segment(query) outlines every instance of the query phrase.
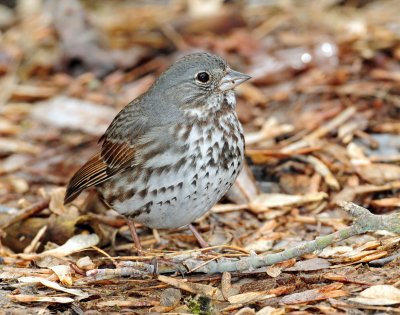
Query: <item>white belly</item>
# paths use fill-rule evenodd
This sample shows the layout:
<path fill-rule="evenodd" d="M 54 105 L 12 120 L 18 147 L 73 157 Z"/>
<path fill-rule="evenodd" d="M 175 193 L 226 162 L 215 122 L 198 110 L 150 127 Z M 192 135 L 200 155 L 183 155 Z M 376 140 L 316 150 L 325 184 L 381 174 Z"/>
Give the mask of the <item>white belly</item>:
<path fill-rule="evenodd" d="M 150 228 L 176 228 L 189 224 L 207 212 L 231 187 L 242 167 L 244 148 L 241 125 L 237 122 L 237 115 L 233 112 L 221 118 L 217 129 L 211 123 L 204 126 L 196 125 L 189 126 L 180 130 L 177 140 L 180 144 L 186 143 L 184 152 L 176 150 L 177 146 L 173 146 L 159 154 L 147 160 L 143 166 L 130 168 L 118 175 L 118 181 L 112 178 L 99 189 L 103 194 L 105 200 L 109 199 L 106 193 L 112 190 L 113 200 L 108 203 L 117 211 Z M 131 193 L 126 193 L 128 186 Z M 120 197 L 117 192 L 121 192 Z"/>

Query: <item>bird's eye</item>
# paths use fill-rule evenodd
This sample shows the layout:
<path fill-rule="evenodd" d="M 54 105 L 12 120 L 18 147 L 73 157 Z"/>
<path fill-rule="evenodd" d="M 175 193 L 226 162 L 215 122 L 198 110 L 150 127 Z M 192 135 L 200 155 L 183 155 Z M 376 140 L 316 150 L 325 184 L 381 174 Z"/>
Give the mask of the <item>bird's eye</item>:
<path fill-rule="evenodd" d="M 210 79 L 210 75 L 206 72 L 199 72 L 196 77 L 197 80 L 203 83 L 207 83 Z"/>

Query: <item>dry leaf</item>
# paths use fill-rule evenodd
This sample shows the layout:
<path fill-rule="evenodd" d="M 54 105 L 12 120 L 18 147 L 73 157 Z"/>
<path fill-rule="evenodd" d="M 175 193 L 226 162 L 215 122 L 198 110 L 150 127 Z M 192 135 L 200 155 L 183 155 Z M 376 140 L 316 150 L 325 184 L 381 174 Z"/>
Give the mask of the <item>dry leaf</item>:
<path fill-rule="evenodd" d="M 287 206 L 298 206 L 307 203 L 321 201 L 329 196 L 324 192 L 318 192 L 314 193 L 302 195 L 289 195 L 283 194 L 267 193 L 261 194 L 256 197 L 250 202 L 249 207 L 250 210 L 256 213 L 267 211 L 272 208 L 282 207 Z"/>
<path fill-rule="evenodd" d="M 330 267 L 331 263 L 325 259 L 319 258 L 312 258 L 314 259 L 310 259 L 302 261 L 297 262 L 294 266 L 286 269 L 286 271 L 311 271 L 325 269 Z"/>
<path fill-rule="evenodd" d="M 257 184 L 253 174 L 246 162 L 244 162 L 243 168 L 240 172 L 238 177 L 231 189 L 227 192 L 226 197 L 237 204 L 247 204 L 251 200 L 256 197 L 259 192 L 258 184 Z"/>
<path fill-rule="evenodd" d="M 49 303 L 62 303 L 62 304 L 66 303 L 70 303 L 74 302 L 74 299 L 67 297 L 54 297 L 48 296 L 28 295 L 7 295 L 11 300 L 15 302 L 26 303 L 40 302 Z"/>
<path fill-rule="evenodd" d="M 185 280 L 180 280 L 170 277 L 159 275 L 158 280 L 180 289 L 196 294 L 204 295 L 214 300 L 224 301 L 225 300 L 223 296 L 221 291 L 217 288 L 209 285 L 200 284 L 196 283 L 192 283 Z"/>
<path fill-rule="evenodd" d="M 57 283 L 40 277 L 22 277 L 18 279 L 19 282 L 24 283 L 40 283 L 45 286 L 51 288 L 55 290 L 60 291 L 83 298 L 85 298 L 89 296 L 89 295 L 81 290 L 77 289 L 66 288 L 61 286 Z"/>
<path fill-rule="evenodd" d="M 256 315 L 284 315 L 285 313 L 285 309 L 283 308 L 279 308 L 279 309 L 271 307 L 272 306 L 266 306 L 257 312 Z"/>
<path fill-rule="evenodd" d="M 54 127 L 71 129 L 76 130 L 81 130 L 87 133 L 97 136 L 103 134 L 116 113 L 114 110 L 109 107 L 100 105 L 77 99 L 61 96 L 56 97 L 40 103 L 36 105 L 32 113 L 32 118 Z"/>
<path fill-rule="evenodd" d="M 349 246 L 337 246 L 335 247 L 327 247 L 323 249 L 321 253 L 318 254 L 319 257 L 324 258 L 330 258 L 340 256 L 343 254 L 345 254 L 349 253 L 353 251 L 353 248 Z"/>
<path fill-rule="evenodd" d="M 222 274 L 221 285 L 221 291 L 225 299 L 228 300 L 230 296 L 238 293 L 240 291 L 232 286 L 231 281 L 231 275 L 229 272 L 225 272 Z"/>
<path fill-rule="evenodd" d="M 77 266 L 82 269 L 86 271 L 89 270 L 95 269 L 96 267 L 96 263 L 95 265 L 89 256 L 85 256 L 85 257 L 80 258 L 76 263 Z"/>
<path fill-rule="evenodd" d="M 112 307 L 119 308 L 119 307 L 123 308 L 130 307 L 144 307 L 155 306 L 159 304 L 159 301 L 144 300 L 138 299 L 134 298 L 136 299 L 132 299 L 116 300 L 102 301 L 95 304 L 99 307 Z"/>
<path fill-rule="evenodd" d="M 168 288 L 164 290 L 163 291 L 160 298 L 160 305 L 152 308 L 151 311 L 154 312 L 165 313 L 169 312 L 177 307 L 182 297 L 182 294 L 180 290 L 173 288 Z"/>
<path fill-rule="evenodd" d="M 61 283 L 68 286 L 71 286 L 73 282 L 71 272 L 71 268 L 67 265 L 55 265 L 57 266 L 52 266 L 48 268 L 52 270 L 57 276 Z"/>
<path fill-rule="evenodd" d="M 65 194 L 66 189 L 63 187 L 59 187 L 52 190 L 49 195 L 50 195 L 49 209 L 54 213 L 58 215 L 62 215 L 66 213 L 66 208 L 64 204 L 64 200 Z"/>
<path fill-rule="evenodd" d="M 322 161 L 311 155 L 307 155 L 309 156 L 304 156 L 300 159 L 309 163 L 314 167 L 315 171 L 321 175 L 324 179 L 327 185 L 333 190 L 339 190 L 340 188 L 340 184 L 330 170 Z"/>
<path fill-rule="evenodd" d="M 400 304 L 400 289 L 397 288 L 391 285 L 375 285 L 361 292 L 358 297 L 348 299 L 351 301 L 367 305 L 387 305 Z"/>
<path fill-rule="evenodd" d="M 33 86 L 25 85 L 18 85 L 13 89 L 11 97 L 13 100 L 20 101 L 25 101 L 29 102 L 49 98 L 57 94 L 57 89 L 50 87 Z"/>
<path fill-rule="evenodd" d="M 355 187 L 348 186 L 341 190 L 337 195 L 333 197 L 333 203 L 339 203 L 343 201 L 353 201 L 357 195 L 383 191 L 389 190 L 396 189 L 400 188 L 400 181 L 396 181 L 391 183 L 390 183 L 382 185 L 383 186 L 374 185 L 368 184 L 370 185 L 359 185 Z"/>
<path fill-rule="evenodd" d="M 254 309 L 253 309 L 249 307 L 245 307 L 239 310 L 239 311 L 234 314 L 236 315 L 254 315 L 256 314 Z"/>
<path fill-rule="evenodd" d="M 265 291 L 259 291 L 255 292 L 248 292 L 231 296 L 228 299 L 229 302 L 233 304 L 238 303 L 240 304 L 251 303 L 267 299 L 275 296 L 274 294 L 270 294 Z"/>
<path fill-rule="evenodd" d="M 344 285 L 340 283 L 335 283 L 330 285 L 319 287 L 319 288 L 291 294 L 286 296 L 281 299 L 281 302 L 285 304 L 300 304 L 313 301 L 325 300 L 326 299 L 340 297 L 348 295 L 346 291 L 339 289 Z"/>
<path fill-rule="evenodd" d="M 20 153 L 37 154 L 40 152 L 40 148 L 31 144 L 30 143 L 15 139 L 0 138 L 0 153 L 4 154 L 5 153 Z"/>
<path fill-rule="evenodd" d="M 258 253 L 263 252 L 265 252 L 272 249 L 274 242 L 274 241 L 269 238 L 271 237 L 264 236 L 266 237 L 262 237 L 246 245 L 245 248 L 248 251 L 253 251 Z"/>
<path fill-rule="evenodd" d="M 202 18 L 217 14 L 221 11 L 223 4 L 223 0 L 209 0 L 205 1 L 199 0 L 192 0 L 187 3 L 188 5 L 189 14 L 194 17 Z"/>
<path fill-rule="evenodd" d="M 282 272 L 281 268 L 279 266 L 273 265 L 271 266 L 267 266 L 266 268 L 266 272 L 270 277 L 275 278 L 279 276 Z"/>
<path fill-rule="evenodd" d="M 380 185 L 386 184 L 395 181 L 400 180 L 400 166 L 395 165 L 391 164 L 385 164 L 373 163 L 375 164 L 363 165 L 359 165 L 355 167 L 356 171 L 361 177 L 371 184 Z"/>
<path fill-rule="evenodd" d="M 40 254 L 40 256 L 52 255 L 57 256 L 67 256 L 71 254 L 91 247 L 97 245 L 99 241 L 99 237 L 95 234 L 79 234 L 81 235 L 76 235 L 72 237 L 64 244 L 54 249 L 48 250 Z"/>
<path fill-rule="evenodd" d="M 400 207 L 400 198 L 396 197 L 391 197 L 393 198 L 387 198 L 371 200 L 371 205 L 375 207 Z"/>
<path fill-rule="evenodd" d="M 254 132 L 250 132 L 245 134 L 245 141 L 246 145 L 254 144 L 268 139 L 273 139 L 281 135 L 290 133 L 294 130 L 294 126 L 289 124 L 283 124 L 279 125 L 277 120 L 275 117 L 271 117 L 264 123 L 260 131 Z"/>

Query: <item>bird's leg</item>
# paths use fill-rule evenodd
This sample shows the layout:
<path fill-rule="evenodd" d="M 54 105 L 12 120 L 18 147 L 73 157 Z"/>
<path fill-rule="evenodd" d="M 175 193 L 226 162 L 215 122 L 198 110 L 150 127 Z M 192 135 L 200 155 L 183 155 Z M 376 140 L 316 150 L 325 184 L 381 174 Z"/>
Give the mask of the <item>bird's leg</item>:
<path fill-rule="evenodd" d="M 201 248 L 205 248 L 209 247 L 209 244 L 205 241 L 201 235 L 192 224 L 189 224 L 188 227 L 193 234 L 197 240 Z"/>
<path fill-rule="evenodd" d="M 137 233 L 134 223 L 131 219 L 127 218 L 126 220 L 130 231 L 131 235 L 136 247 L 138 256 L 142 256 L 142 247 L 138 236 Z"/>

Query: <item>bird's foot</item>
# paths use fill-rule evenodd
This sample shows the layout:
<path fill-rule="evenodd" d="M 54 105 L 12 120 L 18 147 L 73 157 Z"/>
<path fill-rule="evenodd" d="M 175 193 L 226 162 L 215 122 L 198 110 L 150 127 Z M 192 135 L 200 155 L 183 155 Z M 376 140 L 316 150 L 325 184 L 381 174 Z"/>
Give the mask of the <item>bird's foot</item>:
<path fill-rule="evenodd" d="M 132 238 L 136 247 L 138 257 L 139 256 L 143 256 L 143 250 L 141 245 L 140 240 L 137 233 L 134 223 L 132 220 L 127 218 L 127 224 L 129 228 Z"/>
<path fill-rule="evenodd" d="M 201 248 L 205 248 L 209 247 L 209 244 L 205 241 L 201 235 L 197 230 L 192 224 L 189 224 L 188 227 L 193 234 L 197 240 Z"/>

